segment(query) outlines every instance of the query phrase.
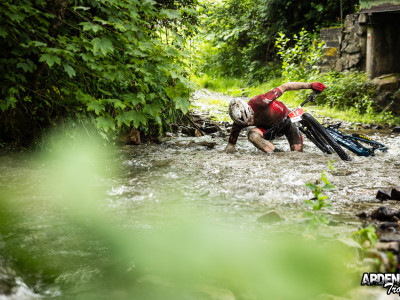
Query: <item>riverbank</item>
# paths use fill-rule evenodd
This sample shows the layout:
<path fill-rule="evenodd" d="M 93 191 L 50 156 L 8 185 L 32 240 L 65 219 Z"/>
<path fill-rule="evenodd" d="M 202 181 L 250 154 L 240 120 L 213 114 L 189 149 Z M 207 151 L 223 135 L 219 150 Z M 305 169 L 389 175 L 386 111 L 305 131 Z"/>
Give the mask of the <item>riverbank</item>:
<path fill-rule="evenodd" d="M 342 161 L 335 155 L 325 155 L 305 138 L 303 153 L 291 152 L 285 138 L 277 139 L 275 143 L 284 152 L 265 155 L 251 144 L 243 131 L 238 140 L 236 154 L 224 153 L 230 124 L 226 108 L 231 96 L 200 90 L 195 93 L 191 110 L 192 122 L 207 134 L 192 137 L 197 128 L 179 127 L 177 132 L 170 132 L 157 143 L 142 143 L 138 145 L 115 146 L 103 153 L 102 148 L 83 136 L 72 148 L 68 141 L 54 143 L 51 151 L 40 156 L 32 153 L 11 153 L 0 155 L 0 204 L 2 252 L 0 256 L 0 281 L 3 285 L 0 295 L 5 300 L 22 299 L 125 299 L 138 298 L 148 300 L 189 299 L 204 300 L 307 299 L 378 300 L 385 296 L 386 290 L 380 287 L 371 288 L 360 285 L 363 272 L 378 270 L 380 265 L 392 267 L 396 258 L 374 248 L 368 255 L 352 237 L 369 224 L 374 224 L 378 230 L 386 230 L 384 245 L 399 249 L 400 242 L 396 220 L 400 215 L 400 201 L 388 200 L 384 204 L 392 210 L 380 208 L 383 204 L 375 195 L 378 189 L 387 189 L 399 183 L 398 175 L 400 142 L 398 135 L 384 130 L 372 130 L 373 138 L 389 146 L 389 152 L 373 157 L 360 157 L 353 155 L 351 162 Z M 306 214 L 314 211 L 306 204 L 316 195 L 304 184 L 321 182 L 321 171 L 336 189 L 325 192 L 331 204 L 314 214 L 326 216 L 329 222 L 313 228 Z M 375 218 L 383 219 L 381 211 L 386 213 L 384 224 Z M 19 295 L 21 287 L 26 287 L 24 296 Z M 356 216 L 364 212 L 362 219 Z"/>
<path fill-rule="evenodd" d="M 390 112 L 383 110 L 380 114 L 372 111 L 362 114 L 355 108 L 341 109 L 334 107 L 312 105 L 308 104 L 306 107 L 307 110 L 315 113 L 316 115 L 351 123 L 354 129 L 362 128 L 367 129 L 373 128 L 378 129 L 386 128 L 387 129 L 392 129 L 400 125 L 400 116 L 395 116 Z M 198 90 L 205 89 L 212 93 L 217 93 L 225 95 L 228 97 L 242 97 L 246 99 L 250 99 L 257 95 L 265 93 L 278 86 L 283 82 L 281 78 L 274 79 L 264 83 L 253 86 L 249 86 L 244 80 L 220 78 L 212 78 L 206 75 L 202 77 L 197 77 L 192 79 L 198 86 Z M 295 108 L 306 98 L 309 92 L 304 90 L 302 91 L 294 91 L 285 93 L 278 99 L 291 108 Z"/>
<path fill-rule="evenodd" d="M 233 97 L 242 99 L 246 101 L 250 99 L 248 96 L 234 96 L 213 91 L 206 89 L 198 89 L 193 95 L 192 104 L 191 106 L 192 114 L 199 115 L 206 113 L 209 114 L 209 118 L 215 121 L 225 123 L 232 123 L 228 113 L 229 102 Z M 364 130 L 377 131 L 381 130 L 387 132 L 393 131 L 396 127 L 396 125 L 390 125 L 387 123 L 369 123 L 366 121 L 375 121 L 368 118 L 366 119 L 360 118 L 366 122 L 361 122 L 360 119 L 352 118 L 352 112 L 342 112 L 333 108 L 327 108 L 314 105 L 306 105 L 305 110 L 313 115 L 321 124 L 326 125 L 341 123 L 341 128 L 351 130 Z M 284 102 L 291 109 L 295 108 L 302 101 L 301 99 L 297 100 L 290 98 L 288 102 L 284 100 L 285 93 L 280 100 Z"/>

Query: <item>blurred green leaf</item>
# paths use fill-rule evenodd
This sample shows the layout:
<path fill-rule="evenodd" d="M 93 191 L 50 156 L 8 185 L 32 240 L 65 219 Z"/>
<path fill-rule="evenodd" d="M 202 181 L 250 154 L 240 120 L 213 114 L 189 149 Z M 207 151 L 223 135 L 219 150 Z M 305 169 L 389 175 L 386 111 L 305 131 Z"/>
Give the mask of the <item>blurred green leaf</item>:
<path fill-rule="evenodd" d="M 59 64 L 61 63 L 61 59 L 57 56 L 56 56 L 49 54 L 44 54 L 40 57 L 39 61 L 42 62 L 46 62 L 49 67 L 51 67 L 55 64 Z"/>
<path fill-rule="evenodd" d="M 94 38 L 91 42 L 93 45 L 93 52 L 95 55 L 99 52 L 101 52 L 104 56 L 108 54 L 106 53 L 113 52 L 114 50 L 111 40 L 106 37 L 101 37 L 103 38 Z"/>
<path fill-rule="evenodd" d="M 187 113 L 190 106 L 190 101 L 187 99 L 180 97 L 178 97 L 174 99 L 175 105 L 176 108 L 179 109 L 185 114 Z"/>
<path fill-rule="evenodd" d="M 63 64 L 65 72 L 69 75 L 70 78 L 75 76 L 76 74 L 74 69 L 68 64 L 64 64 L 64 66 Z"/>

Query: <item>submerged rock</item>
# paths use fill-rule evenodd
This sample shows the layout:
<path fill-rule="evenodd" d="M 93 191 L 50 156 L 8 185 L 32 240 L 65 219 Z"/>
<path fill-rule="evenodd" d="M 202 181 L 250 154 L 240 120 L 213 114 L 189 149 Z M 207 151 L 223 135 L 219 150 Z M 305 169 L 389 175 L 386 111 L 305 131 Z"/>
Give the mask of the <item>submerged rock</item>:
<path fill-rule="evenodd" d="M 382 206 L 372 212 L 371 214 L 371 218 L 380 221 L 389 221 L 393 218 L 394 214 L 392 210 L 388 207 L 386 206 Z"/>
<path fill-rule="evenodd" d="M 365 211 L 362 212 L 358 214 L 357 213 L 357 217 L 361 218 L 362 219 L 366 219 L 370 217 L 371 216 L 370 213 L 369 213 Z"/>
<path fill-rule="evenodd" d="M 125 144 L 126 145 L 139 145 L 141 144 L 140 131 L 134 129 L 124 134 L 120 137 L 119 141 Z"/>
<path fill-rule="evenodd" d="M 281 221 L 282 219 L 279 214 L 275 211 L 270 211 L 263 215 L 259 217 L 258 217 L 257 221 L 261 223 L 273 223 Z"/>

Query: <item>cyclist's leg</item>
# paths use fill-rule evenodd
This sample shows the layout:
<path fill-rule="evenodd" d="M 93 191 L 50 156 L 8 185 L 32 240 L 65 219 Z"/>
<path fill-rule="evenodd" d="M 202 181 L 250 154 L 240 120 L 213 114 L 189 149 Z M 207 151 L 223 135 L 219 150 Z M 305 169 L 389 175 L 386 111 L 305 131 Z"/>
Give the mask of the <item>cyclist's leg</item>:
<path fill-rule="evenodd" d="M 286 137 L 289 142 L 291 151 L 297 151 L 302 152 L 303 150 L 303 140 L 300 132 L 298 128 L 295 124 L 292 123 L 288 128 L 285 134 Z"/>
<path fill-rule="evenodd" d="M 249 131 L 248 136 L 249 141 L 256 147 L 261 150 L 267 153 L 273 152 L 275 150 L 275 146 L 269 141 L 264 139 L 263 136 L 265 132 L 266 131 L 262 128 L 254 128 Z"/>

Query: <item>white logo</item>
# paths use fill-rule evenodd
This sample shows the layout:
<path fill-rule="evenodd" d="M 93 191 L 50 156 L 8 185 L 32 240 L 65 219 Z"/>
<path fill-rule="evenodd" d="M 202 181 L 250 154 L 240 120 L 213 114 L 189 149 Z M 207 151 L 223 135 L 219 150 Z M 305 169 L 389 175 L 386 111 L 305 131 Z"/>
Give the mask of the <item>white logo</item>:
<path fill-rule="evenodd" d="M 400 297 L 400 274 L 384 273 L 364 273 L 361 282 L 361 286 L 382 286 L 383 288 L 387 288 L 387 295 L 394 294 L 399 294 Z"/>
<path fill-rule="evenodd" d="M 270 104 L 272 100 L 266 99 L 262 100 L 267 104 Z"/>

